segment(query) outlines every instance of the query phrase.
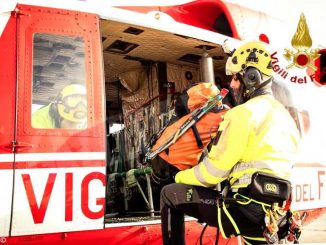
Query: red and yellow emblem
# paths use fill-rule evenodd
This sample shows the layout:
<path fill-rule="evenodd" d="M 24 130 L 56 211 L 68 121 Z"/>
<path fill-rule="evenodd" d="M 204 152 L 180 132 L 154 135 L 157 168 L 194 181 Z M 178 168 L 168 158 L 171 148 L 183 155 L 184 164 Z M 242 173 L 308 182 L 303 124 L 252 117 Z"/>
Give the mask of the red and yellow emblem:
<path fill-rule="evenodd" d="M 314 60 L 320 56 L 319 49 L 313 49 L 309 50 L 312 45 L 312 40 L 310 36 L 308 26 L 305 17 L 302 13 L 299 21 L 296 32 L 292 38 L 291 43 L 294 49 L 296 50 L 286 49 L 285 48 L 285 52 L 284 57 L 291 63 L 285 68 L 289 69 L 295 66 L 299 68 L 304 68 L 309 67 L 316 71 L 317 67 L 314 64 Z"/>

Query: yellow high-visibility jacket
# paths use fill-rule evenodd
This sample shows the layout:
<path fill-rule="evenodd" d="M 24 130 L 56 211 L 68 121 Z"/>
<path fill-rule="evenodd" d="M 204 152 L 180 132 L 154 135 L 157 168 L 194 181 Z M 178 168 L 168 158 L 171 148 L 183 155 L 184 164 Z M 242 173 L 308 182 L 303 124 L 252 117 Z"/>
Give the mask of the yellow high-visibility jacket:
<path fill-rule="evenodd" d="M 175 178 L 176 183 L 180 183 L 208 187 L 213 187 L 224 180 L 229 179 L 232 188 L 240 188 L 248 186 L 251 181 L 252 174 L 258 171 L 263 172 L 270 173 L 282 178 L 288 179 L 293 165 L 293 157 L 297 150 L 299 139 L 299 133 L 294 121 L 286 109 L 271 95 L 262 95 L 254 98 L 241 105 L 235 107 L 226 113 L 219 127 L 220 138 L 212 147 L 207 156 L 197 165 L 190 169 L 180 171 Z"/>
<path fill-rule="evenodd" d="M 42 107 L 32 114 L 32 127 L 35 128 L 55 128 L 55 121 L 53 117 L 51 117 L 50 112 L 50 108 L 52 104 L 49 104 L 49 105 Z"/>

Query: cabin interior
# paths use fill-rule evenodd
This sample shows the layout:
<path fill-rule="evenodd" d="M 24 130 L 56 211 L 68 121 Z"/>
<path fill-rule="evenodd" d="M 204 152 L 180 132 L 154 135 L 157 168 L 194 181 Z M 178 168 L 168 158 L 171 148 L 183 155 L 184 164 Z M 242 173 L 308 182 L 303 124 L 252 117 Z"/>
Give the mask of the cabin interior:
<path fill-rule="evenodd" d="M 126 179 L 117 178 L 117 173 L 127 172 L 131 169 L 137 169 L 145 167 L 140 156 L 149 144 L 151 137 L 157 133 L 166 125 L 173 114 L 174 108 L 174 102 L 181 92 L 195 84 L 201 82 L 200 60 L 206 51 L 213 60 L 215 83 L 219 86 L 223 86 L 222 81 L 229 79 L 225 75 L 225 64 L 227 57 L 220 45 L 200 40 L 148 28 L 106 20 L 101 20 L 102 41 L 105 73 L 106 107 L 108 147 L 108 176 L 106 221 L 110 223 L 125 220 L 150 219 L 158 215 L 159 207 L 159 192 L 164 183 L 160 179 L 155 177 L 155 173 L 144 175 L 140 175 L 136 177 L 138 183 L 127 183 Z M 146 204 L 152 198 L 148 196 L 149 187 L 152 193 L 154 210 Z M 150 188 L 148 182 L 150 178 Z"/>

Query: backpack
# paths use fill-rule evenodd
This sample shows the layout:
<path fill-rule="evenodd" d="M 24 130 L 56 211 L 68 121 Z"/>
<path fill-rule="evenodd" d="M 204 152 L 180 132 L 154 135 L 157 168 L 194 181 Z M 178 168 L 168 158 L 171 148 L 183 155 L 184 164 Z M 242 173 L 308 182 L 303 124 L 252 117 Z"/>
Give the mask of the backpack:
<path fill-rule="evenodd" d="M 205 148 L 216 135 L 219 124 L 222 121 L 224 113 L 228 110 L 218 110 L 214 108 L 208 112 L 196 122 L 195 127 L 189 129 L 169 147 L 160 153 L 158 155 L 159 160 L 163 160 L 163 164 L 165 163 L 171 165 L 175 171 L 187 169 L 196 165 Z M 186 120 L 191 116 L 191 112 L 202 106 L 211 98 L 217 95 L 219 92 L 216 86 L 210 83 L 202 83 L 194 86 L 182 93 L 176 102 L 175 113 L 176 111 L 177 120 L 165 128 L 150 150 L 154 151 L 165 143 L 168 138 L 175 133 Z M 162 166 L 162 161 L 158 161 L 161 163 L 154 163 L 153 170 L 159 170 Z"/>
<path fill-rule="evenodd" d="M 202 147 L 199 147 L 196 141 L 195 136 L 193 130 L 190 129 L 183 135 L 173 144 L 168 148 L 157 155 L 166 162 L 174 166 L 179 170 L 183 170 L 192 167 L 196 165 L 202 153 L 205 148 L 209 143 L 216 135 L 219 124 L 222 120 L 223 114 L 227 111 L 225 110 L 218 112 L 209 112 L 204 116 L 196 123 L 196 127 L 198 131 L 202 143 Z M 152 149 L 153 150 L 157 149 L 161 144 L 165 142 L 167 137 L 168 137 L 177 131 L 182 124 L 188 119 L 190 115 L 189 114 L 184 116 L 174 123 L 166 128 L 159 139 L 156 142 Z"/>

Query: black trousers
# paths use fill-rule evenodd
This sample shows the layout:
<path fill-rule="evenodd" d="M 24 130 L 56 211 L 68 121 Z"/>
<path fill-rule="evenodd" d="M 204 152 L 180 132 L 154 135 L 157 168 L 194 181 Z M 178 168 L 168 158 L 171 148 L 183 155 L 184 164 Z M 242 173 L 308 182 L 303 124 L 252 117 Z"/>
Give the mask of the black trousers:
<path fill-rule="evenodd" d="M 161 210 L 162 232 L 163 245 L 181 245 L 185 244 L 185 235 L 184 216 L 185 214 L 196 218 L 200 221 L 204 222 L 211 226 L 218 227 L 217 206 L 217 202 L 218 192 L 212 189 L 201 187 L 174 183 L 164 187 L 161 192 Z M 241 235 L 252 237 L 261 237 L 265 226 L 264 221 L 265 213 L 260 205 L 255 203 L 251 203 L 247 205 L 242 205 L 235 202 L 227 203 L 227 209 L 236 223 L 240 231 Z M 223 228 L 226 236 L 236 235 L 233 226 L 223 211 L 221 217 Z M 245 239 L 252 244 L 266 244 L 266 242 L 260 241 L 256 241 L 249 239 Z"/>

